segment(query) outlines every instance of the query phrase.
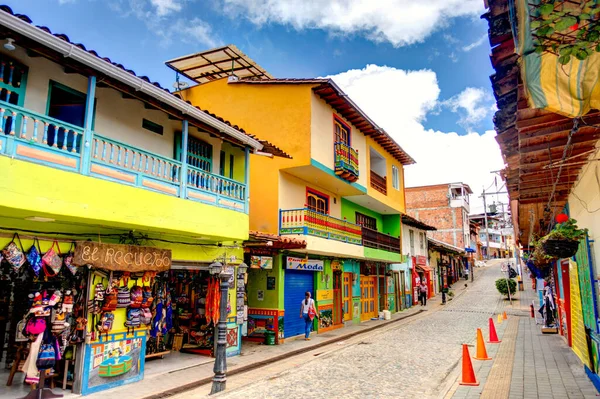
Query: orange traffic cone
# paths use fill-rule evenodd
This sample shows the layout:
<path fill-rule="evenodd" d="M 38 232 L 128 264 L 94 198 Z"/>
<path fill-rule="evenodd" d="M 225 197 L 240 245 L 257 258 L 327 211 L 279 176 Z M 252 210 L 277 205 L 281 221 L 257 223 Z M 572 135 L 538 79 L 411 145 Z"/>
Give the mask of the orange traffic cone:
<path fill-rule="evenodd" d="M 498 324 L 502 324 L 503 320 L 502 315 L 500 314 L 498 314 L 497 318 L 497 322 Z"/>
<path fill-rule="evenodd" d="M 461 380 L 460 385 L 477 386 L 480 384 L 477 382 L 471 360 L 467 344 L 463 344 L 462 369 L 462 376 Z"/>
<path fill-rule="evenodd" d="M 493 318 L 489 318 L 489 337 L 490 337 L 488 342 L 491 343 L 499 343 L 501 342 L 498 338 L 495 327 L 493 322 Z"/>
<path fill-rule="evenodd" d="M 505 311 L 503 313 L 503 319 L 506 320 L 507 320 L 507 315 Z"/>
<path fill-rule="evenodd" d="M 480 328 L 478 328 L 477 331 L 477 341 L 476 356 L 473 357 L 477 360 L 492 360 L 490 359 L 492 358 L 488 357 L 483 338 L 482 332 Z"/>

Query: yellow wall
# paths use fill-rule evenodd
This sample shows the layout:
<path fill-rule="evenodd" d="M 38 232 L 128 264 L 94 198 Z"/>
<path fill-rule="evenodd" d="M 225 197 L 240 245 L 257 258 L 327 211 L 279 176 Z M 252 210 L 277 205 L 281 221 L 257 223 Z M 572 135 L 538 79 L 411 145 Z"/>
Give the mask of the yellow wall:
<path fill-rule="evenodd" d="M 245 240 L 248 236 L 248 216 L 242 213 L 196 202 L 182 199 L 96 178 L 81 175 L 6 157 L 0 157 L 0 192 L 3 192 L 1 205 L 7 208 L 32 213 L 28 216 L 47 215 L 58 220 L 118 228 L 137 229 L 173 234 L 200 236 L 216 239 Z"/>
<path fill-rule="evenodd" d="M 274 158 L 252 155 L 250 161 L 250 229 L 272 233 L 278 233 L 278 217 L 279 169 L 310 164 L 310 100 L 311 88 L 307 85 L 228 84 L 226 78 L 217 81 L 193 87 L 182 92 L 182 97 L 193 104 L 216 114 L 242 127 L 248 132 L 275 144 L 287 153 L 292 155 L 294 159 Z"/>
<path fill-rule="evenodd" d="M 366 137 L 357 128 L 344 118 L 322 99 L 314 93 L 311 93 L 311 102 L 312 106 L 311 115 L 311 157 L 333 171 L 335 167 L 334 162 L 334 114 L 349 126 L 351 131 L 351 147 L 357 150 L 359 155 L 359 178 L 356 183 L 362 185 L 363 187 L 367 185 L 367 174 Z"/>
<path fill-rule="evenodd" d="M 280 188 L 279 193 L 279 205 L 280 209 L 291 209 L 304 208 L 306 203 L 306 191 L 307 187 L 329 196 L 329 214 L 334 217 L 341 218 L 341 200 L 332 192 L 313 184 L 307 182 L 284 172 L 281 172 L 279 178 L 279 184 Z"/>
<path fill-rule="evenodd" d="M 366 153 L 369 154 L 368 158 L 370 158 L 370 149 L 371 147 L 386 159 L 387 185 L 387 196 L 372 188 L 370 184 L 370 159 L 367 160 L 367 172 L 369 175 L 369 184 L 366 184 L 368 191 L 368 195 L 401 212 L 405 212 L 404 178 L 403 166 L 370 137 L 368 137 L 366 142 L 367 148 Z M 399 171 L 399 190 L 395 189 L 392 184 L 392 165 L 395 165 Z"/>

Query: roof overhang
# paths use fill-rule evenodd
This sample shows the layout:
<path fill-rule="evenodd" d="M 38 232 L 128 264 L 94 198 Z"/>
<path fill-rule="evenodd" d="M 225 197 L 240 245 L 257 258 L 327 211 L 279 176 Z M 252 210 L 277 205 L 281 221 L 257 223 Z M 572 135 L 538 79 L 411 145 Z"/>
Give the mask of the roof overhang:
<path fill-rule="evenodd" d="M 411 226 L 422 230 L 431 231 L 437 230 L 437 228 L 426 224 L 426 223 L 420 221 L 406 214 L 402 214 L 401 217 L 402 224 L 405 225 Z"/>

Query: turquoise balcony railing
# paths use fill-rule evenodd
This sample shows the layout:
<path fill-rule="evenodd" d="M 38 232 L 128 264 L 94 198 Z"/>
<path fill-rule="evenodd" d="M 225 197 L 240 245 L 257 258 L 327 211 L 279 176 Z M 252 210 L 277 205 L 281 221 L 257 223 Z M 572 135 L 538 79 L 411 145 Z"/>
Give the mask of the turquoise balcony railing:
<path fill-rule="evenodd" d="M 358 245 L 362 245 L 362 229 L 359 225 L 305 208 L 298 209 L 279 210 L 279 235 L 286 235 L 299 234 L 304 235 L 311 235 Z"/>
<path fill-rule="evenodd" d="M 182 178 L 183 162 L 159 155 L 92 132 L 89 161 L 85 161 L 81 151 L 84 134 L 84 128 L 63 122 L 5 102 L 0 100 L 0 154 L 30 161 L 66 170 L 137 187 L 173 196 L 177 196 L 226 208 L 247 212 L 247 188 L 245 184 L 217 175 L 212 174 L 196 167 L 187 164 L 186 178 Z"/>

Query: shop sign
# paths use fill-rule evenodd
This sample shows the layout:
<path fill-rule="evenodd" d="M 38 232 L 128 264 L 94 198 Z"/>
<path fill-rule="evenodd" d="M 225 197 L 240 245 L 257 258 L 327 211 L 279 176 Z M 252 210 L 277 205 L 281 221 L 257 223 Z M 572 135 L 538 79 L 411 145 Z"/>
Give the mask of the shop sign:
<path fill-rule="evenodd" d="M 144 271 L 162 271 L 169 270 L 171 266 L 171 250 L 143 246 L 112 244 L 108 244 L 84 241 L 86 242 L 77 242 L 72 263 L 76 266 L 80 266 L 89 265 L 107 270 L 120 271 L 131 271 L 135 272 Z"/>
<path fill-rule="evenodd" d="M 287 269 L 296 270 L 319 271 L 324 271 L 324 260 L 314 260 L 302 258 L 291 257 L 287 257 Z"/>
<path fill-rule="evenodd" d="M 425 256 L 419 255 L 417 256 L 416 257 L 416 264 L 419 265 L 427 265 L 427 257 Z"/>
<path fill-rule="evenodd" d="M 317 290 L 316 293 L 316 297 L 317 301 L 333 300 L 333 290 L 329 289 L 330 290 L 324 289 L 326 290 Z"/>
<path fill-rule="evenodd" d="M 250 268 L 255 269 L 272 269 L 273 267 L 273 257 L 269 256 L 251 256 L 251 264 Z"/>

